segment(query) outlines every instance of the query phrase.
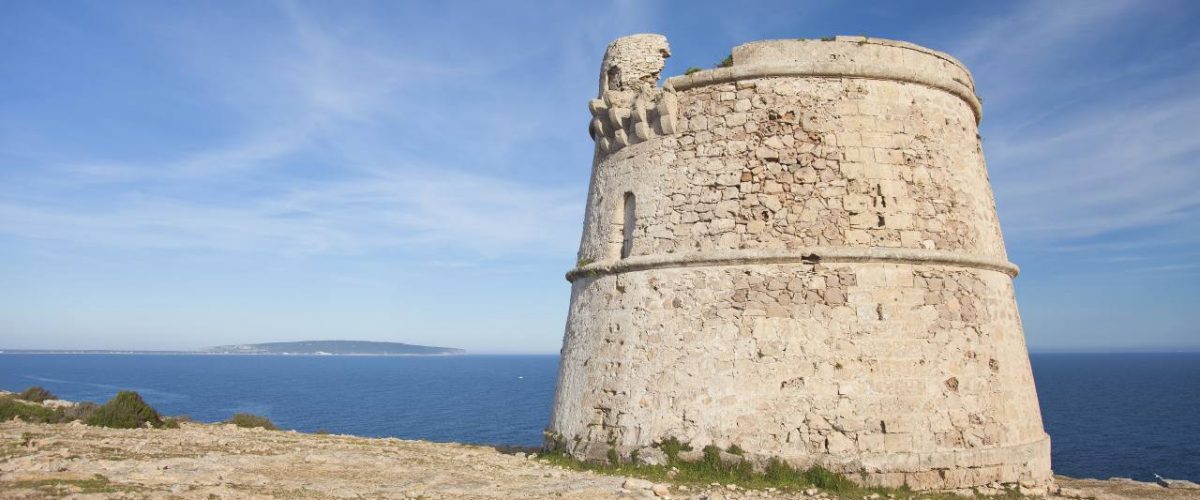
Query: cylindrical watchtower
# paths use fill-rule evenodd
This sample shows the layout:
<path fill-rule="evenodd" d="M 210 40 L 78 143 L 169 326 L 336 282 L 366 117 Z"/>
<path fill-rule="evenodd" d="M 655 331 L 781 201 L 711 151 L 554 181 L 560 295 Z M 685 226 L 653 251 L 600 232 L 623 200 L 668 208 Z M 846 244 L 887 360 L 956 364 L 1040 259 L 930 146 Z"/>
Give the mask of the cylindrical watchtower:
<path fill-rule="evenodd" d="M 950 56 L 907 43 L 858 37 L 753 42 L 733 49 L 732 65 L 657 82 L 669 47 L 661 35 L 637 35 L 613 41 L 605 55 L 590 131 L 597 144 L 577 269 L 568 272 L 572 293 L 550 435 L 578 457 L 603 458 L 612 450 L 624 457 L 671 436 L 694 446 L 737 446 L 756 458 L 780 457 L 800 466 L 819 464 L 878 485 L 944 489 L 1005 482 L 1050 480 L 1049 441 L 1043 427 L 1011 281 L 1018 269 L 1007 261 L 977 130 L 981 110 L 970 73 Z"/>

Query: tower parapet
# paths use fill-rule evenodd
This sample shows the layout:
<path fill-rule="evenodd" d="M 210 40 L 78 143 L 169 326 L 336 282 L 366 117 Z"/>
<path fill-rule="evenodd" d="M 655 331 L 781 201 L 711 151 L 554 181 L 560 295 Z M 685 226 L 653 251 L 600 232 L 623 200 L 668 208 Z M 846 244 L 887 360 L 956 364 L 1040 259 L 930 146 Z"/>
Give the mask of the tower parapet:
<path fill-rule="evenodd" d="M 590 130 L 597 143 L 578 266 L 567 274 L 573 290 L 551 429 L 573 455 L 603 459 L 612 450 L 625 457 L 670 437 L 702 446 L 737 446 L 752 455 L 859 474 L 870 484 L 928 489 L 1050 479 L 1049 440 L 1044 432 L 1012 286 L 1018 268 L 1007 260 L 977 132 L 981 109 L 969 71 L 950 56 L 907 43 L 857 37 L 753 42 L 733 49 L 733 65 L 656 82 L 669 49 L 661 35 L 639 35 L 615 41 L 606 52 Z"/>

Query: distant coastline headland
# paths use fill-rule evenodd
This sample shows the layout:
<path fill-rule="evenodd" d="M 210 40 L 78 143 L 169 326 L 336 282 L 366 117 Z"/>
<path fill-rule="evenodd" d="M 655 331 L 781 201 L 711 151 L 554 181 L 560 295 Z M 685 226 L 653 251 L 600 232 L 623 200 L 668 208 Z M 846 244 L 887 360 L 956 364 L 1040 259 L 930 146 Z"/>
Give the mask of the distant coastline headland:
<path fill-rule="evenodd" d="M 326 340 L 318 341 L 280 342 L 218 346 L 206 349 L 201 352 L 221 354 L 265 354 L 288 355 L 449 355 L 465 354 L 465 349 L 419 345 L 391 342 Z"/>
<path fill-rule="evenodd" d="M 461 355 L 466 353 L 465 349 L 447 347 L 429 346 L 392 342 L 340 340 L 320 340 L 315 341 L 275 342 L 266 343 L 222 345 L 196 350 L 161 351 L 143 350 L 80 350 L 30 349 L 0 349 L 0 354 L 68 354 L 185 355 L 207 354 L 224 355 L 288 355 L 311 356 L 427 356 Z"/>

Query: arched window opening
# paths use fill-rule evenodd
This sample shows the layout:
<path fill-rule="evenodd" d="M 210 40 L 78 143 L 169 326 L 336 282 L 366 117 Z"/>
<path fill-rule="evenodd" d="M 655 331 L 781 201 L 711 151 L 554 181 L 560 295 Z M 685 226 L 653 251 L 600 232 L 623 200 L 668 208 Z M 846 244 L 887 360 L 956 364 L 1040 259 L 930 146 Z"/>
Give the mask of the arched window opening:
<path fill-rule="evenodd" d="M 636 228 L 636 203 L 634 194 L 631 192 L 626 192 L 624 196 L 623 225 L 623 241 L 620 256 L 623 259 L 629 257 L 632 251 L 634 232 Z"/>

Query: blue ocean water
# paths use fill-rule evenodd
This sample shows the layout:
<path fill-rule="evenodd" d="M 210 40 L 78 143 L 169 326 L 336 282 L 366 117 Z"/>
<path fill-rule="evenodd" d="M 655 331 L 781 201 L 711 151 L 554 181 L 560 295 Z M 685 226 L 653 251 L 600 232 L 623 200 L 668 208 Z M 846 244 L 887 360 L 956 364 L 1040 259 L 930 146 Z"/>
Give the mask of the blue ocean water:
<path fill-rule="evenodd" d="M 0 354 L 0 388 L 13 391 L 40 384 L 66 399 L 104 401 L 121 389 L 136 390 L 165 415 L 188 415 L 200 421 L 220 421 L 239 411 L 266 415 L 283 428 L 363 435 L 507 445 L 539 445 L 552 403 L 558 356 L 346 357 L 312 356 L 116 355 Z M 1034 354 L 1032 360 L 1046 427 L 1052 438 L 1055 472 L 1076 477 L 1131 477 L 1148 481 L 1154 474 L 1200 481 L 1200 353 L 1196 354 Z"/>
<path fill-rule="evenodd" d="M 0 388 L 13 391 L 39 384 L 64 399 L 103 402 L 122 389 L 135 390 L 164 415 L 186 415 L 198 421 L 221 421 L 240 411 L 266 416 L 282 428 L 377 437 L 393 437 L 488 444 L 540 444 L 554 395 L 558 356 L 462 356 L 428 357 L 185 355 L 97 355 L 18 354 L 0 356 Z"/>
<path fill-rule="evenodd" d="M 1121 354 L 1033 354 L 1031 358 L 1045 427 L 1052 440 L 1052 465 L 1056 473 L 1074 477 L 1130 477 L 1141 480 L 1152 480 L 1155 473 L 1165 477 L 1200 481 L 1200 353 Z"/>

